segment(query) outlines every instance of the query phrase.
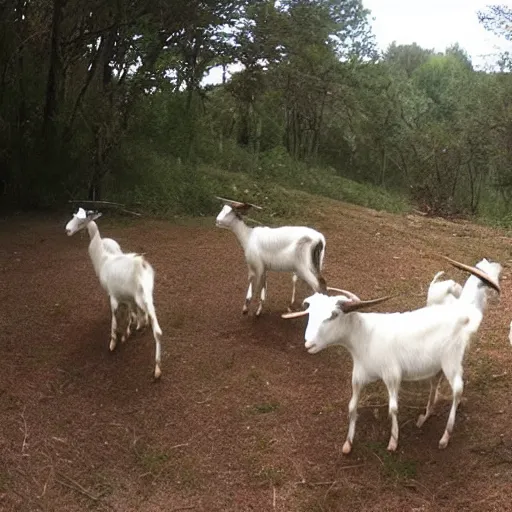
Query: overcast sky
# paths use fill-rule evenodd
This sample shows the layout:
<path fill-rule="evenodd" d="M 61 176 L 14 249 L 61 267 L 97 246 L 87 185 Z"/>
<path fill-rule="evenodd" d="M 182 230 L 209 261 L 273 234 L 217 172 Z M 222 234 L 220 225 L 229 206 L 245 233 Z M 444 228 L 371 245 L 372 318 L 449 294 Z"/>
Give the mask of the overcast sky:
<path fill-rule="evenodd" d="M 395 41 L 399 44 L 410 44 L 414 42 L 423 47 L 443 51 L 452 44 L 458 42 L 460 46 L 466 50 L 472 59 L 474 65 L 479 67 L 489 60 L 493 62 L 491 55 L 499 52 L 499 47 L 504 48 L 506 41 L 498 38 L 484 29 L 478 20 L 477 11 L 484 9 L 493 0 L 363 0 L 363 5 L 372 11 L 372 26 L 379 48 L 385 50 L 390 43 Z M 502 0 L 495 3 L 508 3 Z"/>
<path fill-rule="evenodd" d="M 411 44 L 415 42 L 422 47 L 442 52 L 449 46 L 457 42 L 470 56 L 475 67 L 480 68 L 495 62 L 500 49 L 505 49 L 506 41 L 485 30 L 478 20 L 477 13 L 494 0 L 362 0 L 364 6 L 372 11 L 372 26 L 379 49 L 383 51 L 394 41 L 398 44 Z M 221 68 L 212 70 L 203 83 L 220 83 L 222 74 Z M 497 3 L 506 3 L 511 0 L 498 0 Z M 237 69 L 236 65 L 231 69 Z"/>

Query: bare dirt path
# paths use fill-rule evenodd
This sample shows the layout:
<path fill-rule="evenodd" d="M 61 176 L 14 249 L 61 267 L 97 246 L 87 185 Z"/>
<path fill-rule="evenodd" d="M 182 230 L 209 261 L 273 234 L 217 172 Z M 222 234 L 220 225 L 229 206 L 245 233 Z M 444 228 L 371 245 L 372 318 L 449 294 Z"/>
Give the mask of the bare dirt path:
<path fill-rule="evenodd" d="M 232 234 L 209 225 L 177 225 L 153 219 L 120 224 L 102 218 L 101 233 L 116 238 L 124 249 L 145 252 L 157 271 L 155 301 L 164 335 L 162 381 L 152 382 L 154 347 L 150 331 L 138 334 L 111 354 L 108 349 L 110 320 L 108 302 L 95 277 L 87 252 L 87 237 L 64 235 L 65 216 L 42 219 L 24 216 L 0 220 L 0 509 L 7 511 L 202 511 L 206 512 L 263 511 L 312 512 L 356 510 L 462 511 L 512 510 L 508 494 L 512 484 L 512 410 L 510 404 L 512 351 L 507 338 L 511 316 L 510 271 L 510 239 L 505 232 L 462 223 L 411 216 L 396 216 L 332 202 L 322 211 L 309 210 L 306 217 L 327 236 L 326 277 L 330 284 L 350 289 L 366 299 L 390 292 L 400 295 L 385 308 L 403 310 L 423 305 L 431 276 L 441 268 L 460 280 L 465 276 L 432 257 L 433 250 L 472 263 L 486 255 L 505 265 L 501 303 L 491 306 L 466 362 L 465 393 L 450 446 L 443 452 L 436 448 L 447 418 L 449 401 L 443 401 L 436 415 L 420 430 L 413 425 L 427 398 L 425 385 L 403 385 L 400 403 L 401 438 L 398 453 L 390 457 L 385 450 L 389 432 L 385 389 L 380 385 L 369 386 L 362 399 L 354 452 L 347 458 L 340 453 L 346 431 L 346 410 L 350 394 L 350 359 L 343 350 L 332 349 L 311 357 L 303 348 L 304 320 L 286 321 L 279 318 L 290 296 L 290 276 L 270 275 L 268 301 L 262 319 L 247 318 L 240 314 L 246 287 L 246 273 L 242 254 Z"/>

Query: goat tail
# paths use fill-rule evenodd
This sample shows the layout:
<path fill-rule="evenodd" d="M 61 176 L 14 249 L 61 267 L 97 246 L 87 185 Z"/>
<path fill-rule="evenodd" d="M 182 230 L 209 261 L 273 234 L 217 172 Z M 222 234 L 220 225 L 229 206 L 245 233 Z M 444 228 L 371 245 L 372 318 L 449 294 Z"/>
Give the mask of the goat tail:
<path fill-rule="evenodd" d="M 321 273 L 325 254 L 325 239 L 320 239 L 317 243 L 312 246 L 311 253 L 311 259 L 314 271 L 318 281 L 318 291 L 322 293 L 327 293 L 327 287 L 326 282 Z"/>
<path fill-rule="evenodd" d="M 323 265 L 323 261 L 325 253 L 325 241 L 321 239 L 316 244 L 312 246 L 311 251 L 311 258 L 315 273 L 319 274 L 320 276 Z"/>
<path fill-rule="evenodd" d="M 444 271 L 440 271 L 436 273 L 433 279 L 430 284 L 432 285 L 432 284 L 436 283 L 441 276 L 444 275 Z"/>

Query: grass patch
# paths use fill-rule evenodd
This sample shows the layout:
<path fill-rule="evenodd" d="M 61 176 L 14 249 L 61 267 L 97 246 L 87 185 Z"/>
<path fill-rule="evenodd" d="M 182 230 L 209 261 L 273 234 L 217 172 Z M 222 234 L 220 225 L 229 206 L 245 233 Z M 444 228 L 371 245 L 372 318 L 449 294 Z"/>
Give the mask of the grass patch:
<path fill-rule="evenodd" d="M 10 476 L 7 472 L 2 470 L 1 472 L 0 470 L 0 493 L 4 493 L 8 491 L 8 488 L 11 481 L 11 477 Z"/>
<path fill-rule="evenodd" d="M 244 173 L 227 172 L 205 166 L 201 169 L 216 195 L 254 203 L 265 208 L 256 215 L 259 221 L 269 224 L 279 219 L 297 220 L 302 219 L 309 213 L 307 209 L 315 209 L 318 204 L 318 195 L 371 208 L 393 212 L 405 212 L 409 210 L 410 206 L 406 199 L 395 193 L 367 184 L 361 184 L 336 175 L 331 171 L 323 169 L 305 169 L 302 174 L 291 179 L 287 177 L 252 176 Z"/>
<path fill-rule="evenodd" d="M 279 409 L 279 404 L 274 402 L 270 402 L 272 403 L 263 403 L 254 405 L 250 407 L 250 411 L 254 414 L 267 414 L 275 411 Z"/>
<path fill-rule="evenodd" d="M 260 468 L 256 474 L 256 476 L 261 485 L 266 485 L 278 487 L 283 484 L 286 478 L 286 473 L 284 469 L 272 465 L 268 465 Z"/>
<path fill-rule="evenodd" d="M 393 212 L 405 212 L 411 208 L 407 199 L 397 193 L 369 184 L 359 183 L 340 176 L 332 168 L 313 168 L 289 158 L 284 151 L 272 152 L 262 155 L 258 164 L 242 168 L 248 172 L 232 172 L 214 165 L 185 163 L 146 142 L 135 141 L 124 146 L 116 161 L 115 169 L 105 178 L 104 193 L 106 198 L 149 213 L 167 218 L 188 217 L 211 217 L 220 211 L 221 203 L 213 197 L 217 195 L 239 200 L 245 200 L 263 206 L 264 210 L 257 215 L 257 220 L 265 224 L 281 224 L 283 220 L 299 222 L 306 216 L 305 206 L 317 207 L 319 196 L 381 210 Z"/>
<path fill-rule="evenodd" d="M 389 452 L 380 444 L 373 442 L 363 442 L 362 445 L 364 447 L 374 455 L 378 457 L 382 463 L 382 470 L 385 477 L 397 481 L 405 481 L 416 478 L 417 473 L 417 463 L 414 461 L 406 458 L 397 453 L 393 454 Z"/>
<path fill-rule="evenodd" d="M 147 448 L 142 453 L 138 454 L 138 462 L 145 472 L 154 475 L 156 475 L 162 471 L 169 459 L 169 455 L 165 452 L 157 451 Z"/>
<path fill-rule="evenodd" d="M 136 451 L 137 461 L 142 473 L 138 476 L 145 479 L 150 482 L 162 477 L 173 482 L 177 485 L 183 486 L 187 488 L 197 488 L 199 480 L 194 460 L 185 452 L 173 452 L 170 454 L 163 450 L 157 449 L 146 445 L 145 447 Z"/>

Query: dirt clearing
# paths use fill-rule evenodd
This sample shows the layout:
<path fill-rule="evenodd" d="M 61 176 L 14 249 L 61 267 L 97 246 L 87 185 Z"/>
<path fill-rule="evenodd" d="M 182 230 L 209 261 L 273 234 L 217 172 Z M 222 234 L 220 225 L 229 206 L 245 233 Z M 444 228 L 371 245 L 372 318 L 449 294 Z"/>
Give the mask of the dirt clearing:
<path fill-rule="evenodd" d="M 508 339 L 511 306 L 510 281 L 510 239 L 504 231 L 416 216 L 396 216 L 332 202 L 324 210 L 307 212 L 311 225 L 323 231 L 327 239 L 325 275 L 329 284 L 349 289 L 366 299 L 393 292 L 399 296 L 379 310 L 404 310 L 424 305 L 428 283 L 439 269 L 462 281 L 465 276 L 431 255 L 435 251 L 472 264 L 485 255 L 504 264 L 501 303 L 490 305 L 477 341 L 470 347 L 465 366 L 465 392 L 449 447 L 441 452 L 437 447 L 447 419 L 450 402 L 443 399 L 435 416 L 417 430 L 415 420 L 427 402 L 427 384 L 403 384 L 399 402 L 400 442 L 396 455 L 385 452 L 390 429 L 384 385 L 370 385 L 363 394 L 353 452 L 348 458 L 340 453 L 346 434 L 351 362 L 344 350 L 330 349 L 312 357 L 303 349 L 304 320 L 282 321 L 291 290 L 290 275 L 270 274 L 267 306 L 260 320 L 240 315 L 246 289 L 246 272 L 241 249 L 232 233 L 214 228 L 214 223 L 179 225 L 149 219 L 117 224 L 105 217 L 99 223 L 101 235 L 114 237 L 125 250 L 145 252 L 156 271 L 155 302 L 163 334 L 162 381 L 153 383 L 154 344 L 150 330 L 138 333 L 112 353 L 108 352 L 110 321 L 108 300 L 97 281 L 87 253 L 88 236 L 65 237 L 66 216 L 41 219 L 25 216 L 0 219 L 0 509 L 7 511 L 202 511 L 206 512 L 263 511 L 310 512 L 361 510 L 369 511 L 512 510 L 508 493 L 512 485 L 511 382 L 512 351 Z M 308 291 L 301 285 L 300 298 Z"/>

